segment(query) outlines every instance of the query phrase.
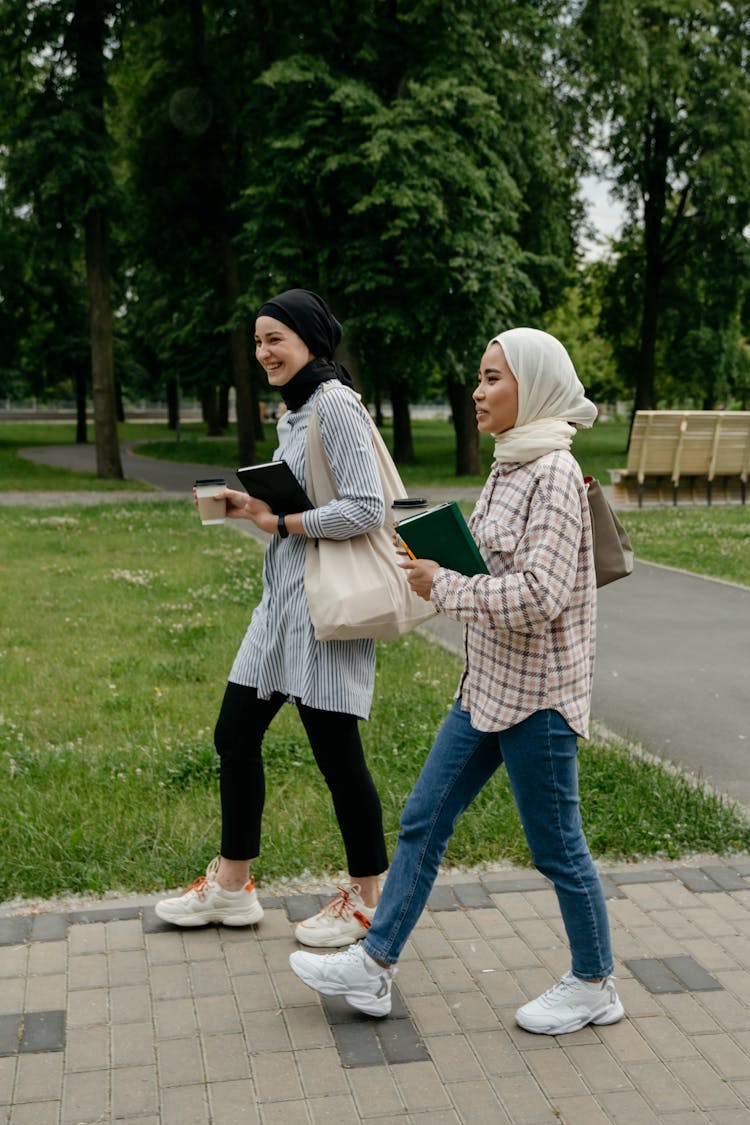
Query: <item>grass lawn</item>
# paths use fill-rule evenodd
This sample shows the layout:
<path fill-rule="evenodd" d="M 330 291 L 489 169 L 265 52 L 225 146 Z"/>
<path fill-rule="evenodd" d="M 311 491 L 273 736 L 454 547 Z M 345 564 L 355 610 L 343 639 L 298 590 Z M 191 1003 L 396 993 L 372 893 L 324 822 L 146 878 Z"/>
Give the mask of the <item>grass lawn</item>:
<path fill-rule="evenodd" d="M 186 504 L 129 504 L 45 509 L 0 508 L 3 605 L 0 633 L 2 700 L 0 730 L 0 900 L 77 892 L 144 891 L 177 885 L 200 872 L 218 848 L 219 819 L 212 730 L 229 666 L 260 592 L 261 548 L 229 525 L 204 530 Z M 626 748 L 586 744 L 581 753 L 582 810 L 592 850 L 598 857 L 620 860 L 695 852 L 725 853 L 750 850 L 750 825 L 728 804 L 654 764 L 634 758 Z M 362 733 L 383 804 L 389 847 L 395 844 L 399 813 L 451 698 L 459 673 L 459 660 L 414 634 L 380 647 L 375 708 Z M 313 874 L 334 876 L 343 866 L 342 847 L 326 791 L 293 708 L 284 708 L 267 738 L 268 797 L 262 854 L 254 870 L 264 880 Z M 445 863 L 463 865 L 502 861 L 528 863 L 528 853 L 502 770 L 460 822 Z"/>

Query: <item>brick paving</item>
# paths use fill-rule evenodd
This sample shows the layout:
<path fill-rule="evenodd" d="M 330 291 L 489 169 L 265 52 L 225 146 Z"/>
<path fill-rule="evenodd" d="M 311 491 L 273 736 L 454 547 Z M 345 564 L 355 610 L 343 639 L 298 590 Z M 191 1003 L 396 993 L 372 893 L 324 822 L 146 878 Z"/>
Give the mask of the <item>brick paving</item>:
<path fill-rule="evenodd" d="M 567 948 L 553 891 L 542 877 L 525 868 L 442 875 L 400 964 L 391 1017 L 376 1021 L 308 990 L 288 968 L 295 920 L 323 901 L 332 888 L 297 894 L 273 887 L 262 899 L 267 914 L 257 928 L 176 930 L 156 919 L 152 897 L 94 902 L 72 910 L 52 904 L 0 913 L 0 1121 L 14 1125 L 80 1125 L 130 1121 L 150 1125 L 312 1125 L 341 1122 L 530 1125 L 656 1125 L 746 1125 L 750 1120 L 750 858 L 703 857 L 674 863 L 648 863 L 603 869 L 616 953 L 618 985 L 628 1015 L 620 1024 L 554 1037 L 529 1035 L 514 1024 L 514 1008 L 549 985 L 568 967 Z"/>

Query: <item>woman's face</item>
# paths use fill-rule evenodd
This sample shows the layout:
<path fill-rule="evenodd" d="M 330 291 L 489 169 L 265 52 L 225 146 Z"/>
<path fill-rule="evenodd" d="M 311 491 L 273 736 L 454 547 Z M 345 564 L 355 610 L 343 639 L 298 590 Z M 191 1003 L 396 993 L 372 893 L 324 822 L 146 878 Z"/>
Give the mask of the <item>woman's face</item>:
<path fill-rule="evenodd" d="M 478 385 L 473 394 L 476 416 L 477 427 L 480 432 L 498 434 L 506 431 L 515 425 L 518 414 L 518 384 L 508 365 L 502 347 L 496 343 L 491 343 L 481 359 Z"/>
<path fill-rule="evenodd" d="M 255 326 L 255 352 L 256 358 L 266 372 L 269 384 L 273 386 L 282 386 L 289 382 L 307 363 L 314 358 L 304 341 L 291 329 L 276 319 L 265 315 L 257 318 Z"/>

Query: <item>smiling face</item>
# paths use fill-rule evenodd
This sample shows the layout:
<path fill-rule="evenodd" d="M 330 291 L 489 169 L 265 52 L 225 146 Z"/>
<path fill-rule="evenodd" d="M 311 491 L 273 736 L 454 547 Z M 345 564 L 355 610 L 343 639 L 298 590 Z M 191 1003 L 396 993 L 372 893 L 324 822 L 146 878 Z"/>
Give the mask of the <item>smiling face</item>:
<path fill-rule="evenodd" d="M 274 318 L 264 315 L 257 318 L 255 326 L 255 352 L 256 358 L 266 372 L 269 384 L 273 386 L 282 386 L 289 382 L 304 366 L 314 358 L 306 344 L 293 330 Z"/>
<path fill-rule="evenodd" d="M 518 414 L 518 384 L 508 364 L 501 346 L 495 342 L 488 346 L 481 360 L 478 384 L 473 394 L 476 415 L 477 427 L 480 432 L 498 434 L 506 431 L 515 425 Z"/>

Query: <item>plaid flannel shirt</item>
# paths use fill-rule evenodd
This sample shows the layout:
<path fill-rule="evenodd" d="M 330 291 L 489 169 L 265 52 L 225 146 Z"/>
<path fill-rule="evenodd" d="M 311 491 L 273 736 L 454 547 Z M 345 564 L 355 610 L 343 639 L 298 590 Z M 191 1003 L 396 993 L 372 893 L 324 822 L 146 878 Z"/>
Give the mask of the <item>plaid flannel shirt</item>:
<path fill-rule="evenodd" d="M 465 666 L 456 696 L 469 713 L 472 726 L 480 731 L 502 731 L 542 709 L 556 709 L 579 736 L 588 737 L 595 643 L 596 591 L 590 518 L 585 488 L 578 464 L 568 451 L 554 451 L 525 464 L 494 464 L 468 524 L 491 574 L 470 577 L 442 568 L 433 579 L 431 599 L 440 612 L 464 622 Z"/>

